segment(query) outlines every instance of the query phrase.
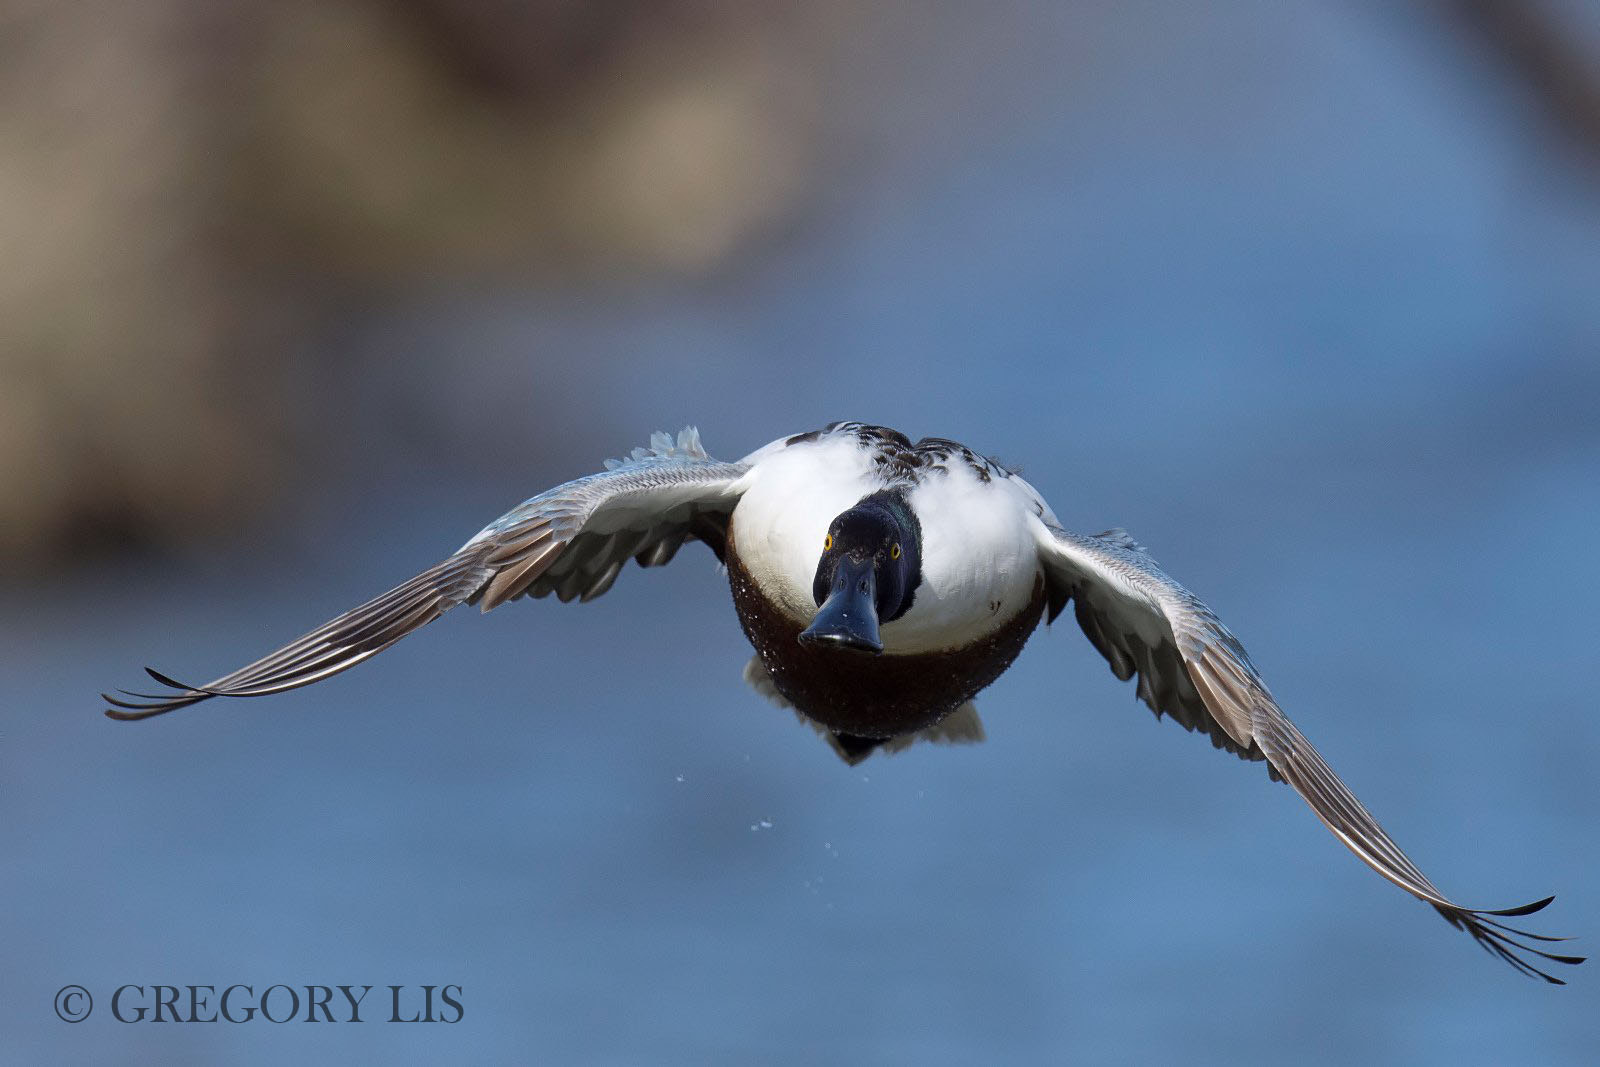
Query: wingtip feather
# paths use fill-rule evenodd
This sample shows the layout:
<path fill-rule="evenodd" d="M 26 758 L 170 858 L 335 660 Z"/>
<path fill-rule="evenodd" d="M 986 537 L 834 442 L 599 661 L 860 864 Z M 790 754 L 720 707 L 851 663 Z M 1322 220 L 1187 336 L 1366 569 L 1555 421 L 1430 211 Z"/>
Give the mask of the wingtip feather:
<path fill-rule="evenodd" d="M 1554 901 L 1554 894 L 1540 900 L 1514 908 L 1495 910 L 1485 910 L 1479 914 L 1492 915 L 1502 917 L 1518 917 L 1532 914 L 1542 910 Z"/>
<path fill-rule="evenodd" d="M 157 671 L 153 667 L 145 666 L 146 673 L 159 683 L 177 690 L 190 693 L 209 693 L 209 690 L 179 682 Z"/>

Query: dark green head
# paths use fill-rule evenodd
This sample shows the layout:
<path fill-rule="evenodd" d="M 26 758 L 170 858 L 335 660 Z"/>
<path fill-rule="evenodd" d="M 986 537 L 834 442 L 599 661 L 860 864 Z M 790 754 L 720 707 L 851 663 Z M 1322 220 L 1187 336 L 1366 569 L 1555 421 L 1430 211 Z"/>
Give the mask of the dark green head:
<path fill-rule="evenodd" d="M 834 646 L 881 654 L 878 626 L 901 617 L 910 607 L 921 580 L 920 525 L 900 492 L 886 490 L 869 495 L 833 520 L 826 536 L 814 579 L 813 595 L 819 609 L 811 625 L 798 636 L 801 643 Z"/>

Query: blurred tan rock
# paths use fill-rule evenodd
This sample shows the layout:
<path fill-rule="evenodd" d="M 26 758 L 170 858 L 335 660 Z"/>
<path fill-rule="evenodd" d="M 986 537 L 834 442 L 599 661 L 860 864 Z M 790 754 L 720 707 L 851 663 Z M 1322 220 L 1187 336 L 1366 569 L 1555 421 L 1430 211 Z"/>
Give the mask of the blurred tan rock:
<path fill-rule="evenodd" d="M 267 455 L 229 399 L 221 372 L 229 329 L 227 302 L 206 232 L 218 201 L 207 163 L 205 127 L 194 119 L 191 76 L 200 68 L 173 56 L 186 18 L 182 4 L 9 4 L 0 19 L 8 60 L 0 66 L 0 245 L 7 253 L 0 293 L 0 550 L 13 565 L 61 550 L 80 533 L 121 525 L 144 536 L 176 536 L 215 525 L 210 516 L 245 499 L 245 488 Z"/>
<path fill-rule="evenodd" d="M 527 281 L 712 270 L 787 220 L 802 202 L 815 151 L 814 28 L 827 7 L 755 13 L 736 3 L 462 4 L 449 1 L 159 0 L 65 4 L 0 0 L 0 245 L 9 253 L 0 288 L 0 566 L 10 570 L 75 551 L 89 537 L 170 542 L 202 537 L 254 517 L 287 479 L 318 476 L 294 459 L 315 452 L 318 417 L 305 417 L 307 368 L 293 369 L 297 337 L 421 278 L 492 277 Z"/>
<path fill-rule="evenodd" d="M 814 106 L 802 75 L 804 50 L 792 50 L 784 67 L 766 24 L 707 17 L 686 30 L 662 20 L 662 13 L 690 5 L 657 4 L 652 22 L 616 26 L 611 50 L 559 90 L 540 80 L 522 94 L 482 93 L 415 26 L 356 5 L 305 4 L 286 7 L 263 43 L 251 92 L 253 134 L 237 181 L 245 198 L 261 206 L 256 220 L 287 228 L 276 239 L 328 258 L 334 269 L 376 274 L 499 267 L 571 274 L 597 270 L 701 269 L 792 209 L 810 166 Z"/>

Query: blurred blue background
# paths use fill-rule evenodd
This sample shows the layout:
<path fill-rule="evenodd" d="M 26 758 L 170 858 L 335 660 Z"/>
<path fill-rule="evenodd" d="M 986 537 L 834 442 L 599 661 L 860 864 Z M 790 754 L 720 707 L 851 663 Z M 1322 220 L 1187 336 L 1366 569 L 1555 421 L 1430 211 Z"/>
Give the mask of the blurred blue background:
<path fill-rule="evenodd" d="M 1464 903 L 1502 907 L 1558 892 L 1537 930 L 1600 937 L 1600 721 L 1594 713 L 1600 412 L 1600 14 L 1588 3 L 1089 5 L 807 5 L 778 14 L 730 4 L 163 3 L 2 6 L 0 230 L 8 250 L 0 360 L 0 660 L 7 712 L 0 733 L 0 1043 L 15 1062 L 1152 1062 L 1593 1063 L 1600 1051 L 1593 964 L 1561 991 L 1519 977 L 1350 857 L 1290 791 L 1142 708 L 1069 622 L 1044 631 L 979 702 L 990 739 L 975 748 L 922 747 L 852 769 L 738 679 L 749 653 L 711 554 L 696 546 L 586 606 L 522 602 L 484 618 L 463 609 L 356 671 L 273 700 L 213 704 L 137 726 L 102 719 L 99 690 L 141 684 L 144 663 L 190 680 L 226 671 L 430 564 L 512 503 L 690 421 L 722 459 L 839 417 L 959 439 L 1022 468 L 1070 527 L 1125 526 L 1239 632 L 1289 713 L 1433 879 Z M 108 1009 L 118 984 L 238 984 L 460 985 L 459 1025 L 118 1024 Z M 94 1016 L 62 1024 L 50 997 L 68 982 L 94 992 Z"/>

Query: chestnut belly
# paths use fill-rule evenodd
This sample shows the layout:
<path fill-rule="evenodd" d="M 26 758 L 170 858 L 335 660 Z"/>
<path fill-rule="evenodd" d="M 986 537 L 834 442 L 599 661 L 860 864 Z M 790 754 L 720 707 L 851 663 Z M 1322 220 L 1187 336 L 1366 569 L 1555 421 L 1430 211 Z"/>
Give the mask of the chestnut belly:
<path fill-rule="evenodd" d="M 1011 665 L 1038 624 L 1045 602 L 1044 582 L 1040 578 L 1027 605 L 989 634 L 963 648 L 905 655 L 874 655 L 843 649 L 802 645 L 797 638 L 805 625 L 795 623 L 766 599 L 740 560 L 730 531 L 725 560 L 735 607 L 744 632 L 765 665 L 776 687 L 801 713 L 839 733 L 866 738 L 886 738 L 930 727 L 990 684 Z"/>

